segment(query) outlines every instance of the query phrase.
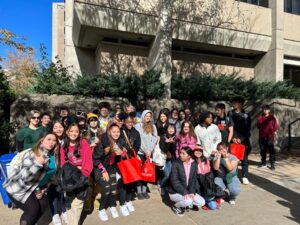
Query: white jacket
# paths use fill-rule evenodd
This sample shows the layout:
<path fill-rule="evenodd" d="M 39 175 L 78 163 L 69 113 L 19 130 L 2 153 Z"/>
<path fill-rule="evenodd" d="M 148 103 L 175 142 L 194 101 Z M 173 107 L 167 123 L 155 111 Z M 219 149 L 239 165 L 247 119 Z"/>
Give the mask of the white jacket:
<path fill-rule="evenodd" d="M 205 157 L 209 157 L 211 154 L 214 149 L 215 151 L 217 146 L 222 140 L 221 134 L 219 130 L 219 129 L 215 124 L 211 124 L 211 125 L 207 127 L 201 126 L 200 124 L 195 127 L 195 133 L 197 137 L 197 144 L 200 144 L 203 148 L 204 146 L 204 151 L 203 153 Z"/>

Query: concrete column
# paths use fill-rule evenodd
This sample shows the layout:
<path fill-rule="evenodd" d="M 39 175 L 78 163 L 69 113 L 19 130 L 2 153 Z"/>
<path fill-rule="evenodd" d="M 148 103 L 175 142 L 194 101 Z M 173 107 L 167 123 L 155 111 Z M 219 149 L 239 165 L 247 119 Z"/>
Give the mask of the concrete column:
<path fill-rule="evenodd" d="M 101 43 L 99 43 L 95 51 L 95 70 L 96 74 L 100 74 L 101 72 Z"/>
<path fill-rule="evenodd" d="M 284 26 L 284 5 L 282 0 L 269 0 L 269 6 L 272 10 L 272 42 L 269 50 L 260 60 L 255 67 L 255 78 L 259 81 L 283 81 L 283 72 L 284 66 L 283 62 L 284 58 L 283 46 L 284 40 L 283 32 Z"/>
<path fill-rule="evenodd" d="M 163 84 L 165 84 L 166 89 L 165 90 L 165 98 L 171 98 L 171 93 L 172 61 L 171 57 L 172 45 L 172 0 L 161 0 L 160 5 L 161 3 L 161 9 L 157 31 L 157 33 L 152 45 L 150 51 L 148 58 L 148 64 L 150 69 L 161 71 L 161 75 L 160 79 Z"/>

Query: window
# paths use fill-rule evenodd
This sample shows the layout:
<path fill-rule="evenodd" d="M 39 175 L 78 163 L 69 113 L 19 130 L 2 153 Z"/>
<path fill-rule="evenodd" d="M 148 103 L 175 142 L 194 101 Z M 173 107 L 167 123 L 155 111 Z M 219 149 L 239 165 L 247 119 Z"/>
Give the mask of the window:
<path fill-rule="evenodd" d="M 247 3 L 256 5 L 264 7 L 268 7 L 268 0 L 239 0 L 239 1 Z"/>
<path fill-rule="evenodd" d="M 296 87 L 300 87 L 300 67 L 293 66 L 289 65 L 284 65 L 284 80 L 287 81 L 289 85 L 292 85 Z"/>
<path fill-rule="evenodd" d="M 284 3 L 284 10 L 285 12 L 295 14 L 300 15 L 300 0 L 285 0 Z"/>

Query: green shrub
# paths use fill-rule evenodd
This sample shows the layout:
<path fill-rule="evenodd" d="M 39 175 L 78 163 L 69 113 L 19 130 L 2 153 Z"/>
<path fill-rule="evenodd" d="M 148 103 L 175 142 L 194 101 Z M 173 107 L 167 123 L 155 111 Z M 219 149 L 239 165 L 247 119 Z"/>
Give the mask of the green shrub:
<path fill-rule="evenodd" d="M 239 77 L 225 75 L 213 76 L 206 74 L 202 75 L 192 76 L 185 77 L 178 75 L 172 77 L 172 83 L 171 88 L 172 98 L 181 100 L 185 99 L 196 100 L 229 100 L 234 97 L 239 96 L 249 100 L 252 99 L 268 99 L 275 98 L 300 99 L 300 89 L 290 86 L 284 81 L 276 82 L 258 82 L 253 79 L 245 80 Z"/>
<path fill-rule="evenodd" d="M 12 125 L 10 122 L 10 107 L 11 103 L 15 100 L 15 96 L 12 91 L 10 91 L 8 82 L 5 78 L 4 72 L 3 71 L 0 66 L 0 140 L 1 146 L 0 144 L 1 149 L 1 153 L 0 154 L 7 153 L 9 149 L 10 143 L 9 137 L 10 135 L 14 130 Z"/>

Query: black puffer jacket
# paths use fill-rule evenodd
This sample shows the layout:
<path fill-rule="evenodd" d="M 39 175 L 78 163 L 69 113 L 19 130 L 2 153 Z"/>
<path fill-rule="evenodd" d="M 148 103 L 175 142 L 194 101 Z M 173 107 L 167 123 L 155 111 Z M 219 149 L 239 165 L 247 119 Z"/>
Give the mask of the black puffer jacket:
<path fill-rule="evenodd" d="M 170 178 L 170 185 L 168 189 L 169 193 L 173 194 L 177 193 L 182 195 L 193 194 L 197 193 L 197 190 L 199 190 L 197 179 L 197 163 L 194 161 L 192 162 L 190 170 L 188 185 L 187 186 L 185 170 L 183 163 L 180 159 L 177 159 L 173 161 L 172 166 Z"/>

